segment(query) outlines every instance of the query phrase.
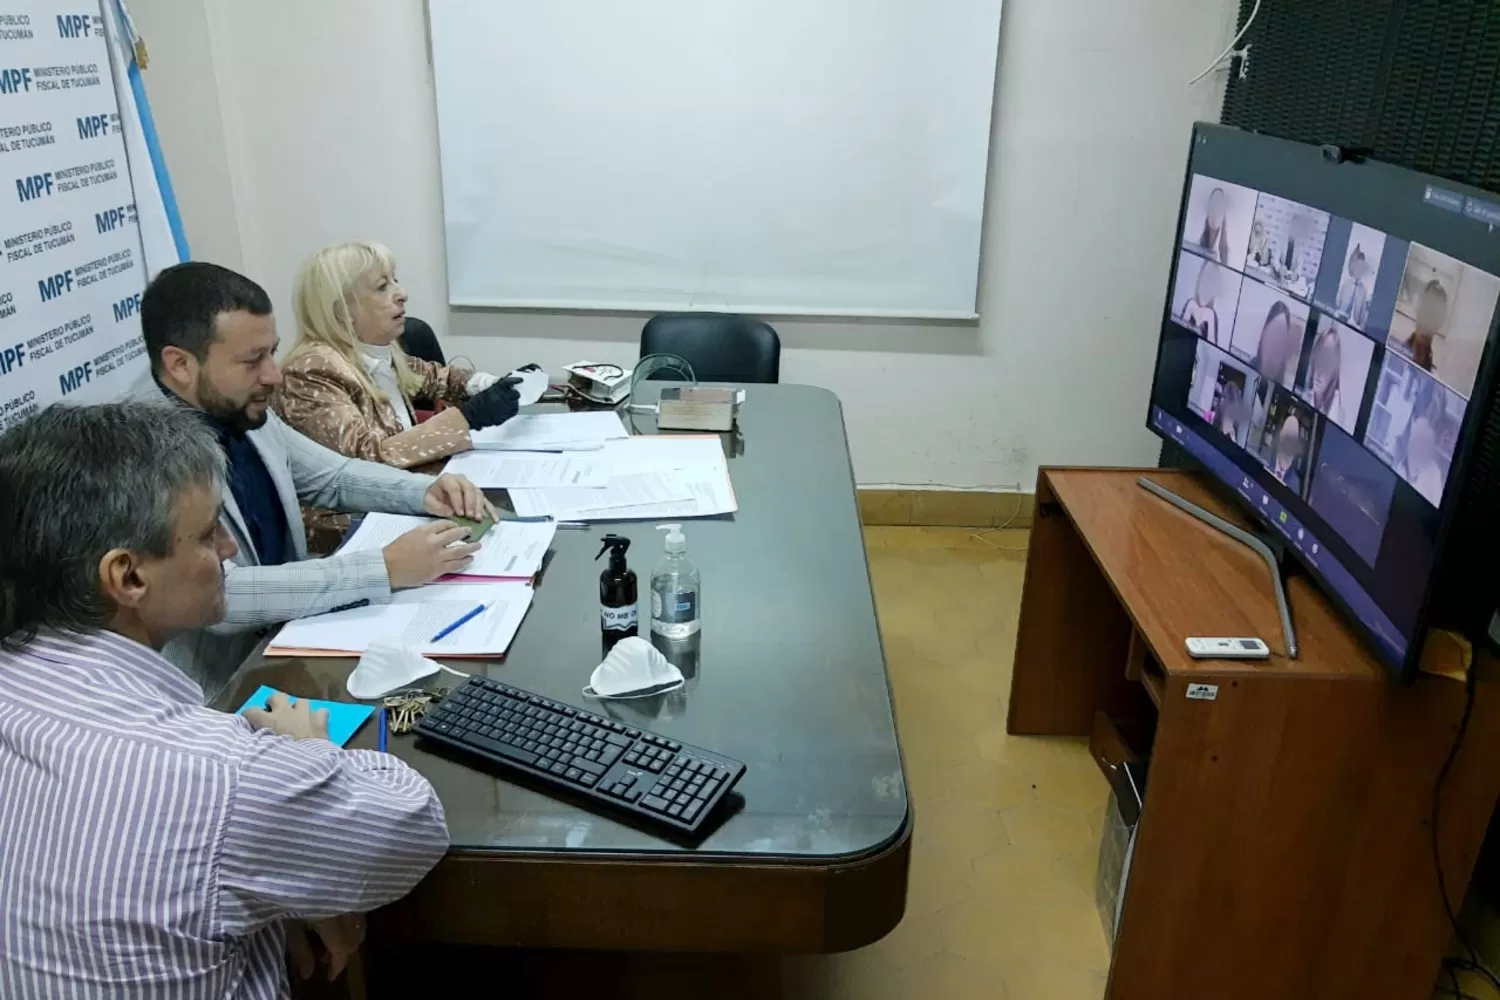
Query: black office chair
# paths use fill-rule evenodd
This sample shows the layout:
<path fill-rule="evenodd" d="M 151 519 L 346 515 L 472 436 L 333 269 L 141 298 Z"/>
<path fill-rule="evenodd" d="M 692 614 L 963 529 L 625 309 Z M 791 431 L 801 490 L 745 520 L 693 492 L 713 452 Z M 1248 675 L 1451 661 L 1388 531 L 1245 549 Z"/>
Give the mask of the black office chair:
<path fill-rule="evenodd" d="M 445 355 L 431 326 L 423 320 L 408 316 L 404 321 L 403 333 L 399 338 L 400 347 L 407 355 L 439 365 L 446 365 Z M 417 397 L 412 400 L 413 408 L 418 411 L 418 419 L 426 419 L 437 407 L 439 401 L 429 398 Z"/>
<path fill-rule="evenodd" d="M 707 382 L 721 381 L 777 384 L 779 380 L 780 339 L 774 328 L 763 321 L 736 314 L 708 313 L 666 313 L 654 317 L 645 324 L 641 337 L 640 353 L 642 357 L 654 354 L 673 354 L 690 362 L 697 380 Z M 668 370 L 652 377 L 672 379 L 678 377 Z"/>
<path fill-rule="evenodd" d="M 408 316 L 404 321 L 404 329 L 399 339 L 402 350 L 408 355 L 440 365 L 446 365 L 445 355 L 430 325 L 422 320 Z"/>

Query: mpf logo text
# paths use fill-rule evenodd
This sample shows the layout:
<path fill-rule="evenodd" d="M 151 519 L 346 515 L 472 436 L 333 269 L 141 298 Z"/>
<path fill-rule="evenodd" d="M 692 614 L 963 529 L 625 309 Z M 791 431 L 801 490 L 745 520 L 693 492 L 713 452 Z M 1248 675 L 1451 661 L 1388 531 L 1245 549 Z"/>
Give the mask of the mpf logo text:
<path fill-rule="evenodd" d="M 53 175 L 50 171 L 39 174 L 18 178 L 15 183 L 19 200 L 25 202 L 52 195 L 54 186 Z"/>
<path fill-rule="evenodd" d="M 56 16 L 56 20 L 59 36 L 66 39 L 77 39 L 89 37 L 93 24 L 93 17 L 86 14 L 61 14 Z"/>
<path fill-rule="evenodd" d="M 139 313 L 142 295 L 141 293 L 136 293 L 113 304 L 114 320 L 120 322 Z"/>
<path fill-rule="evenodd" d="M 79 117 L 76 120 L 78 135 L 80 139 L 95 139 L 110 134 L 113 123 L 111 114 L 106 113 Z"/>
<path fill-rule="evenodd" d="M 37 282 L 41 299 L 44 302 L 50 301 L 74 290 L 74 282 L 72 273 L 70 269 L 41 280 Z"/>
<path fill-rule="evenodd" d="M 59 375 L 59 383 L 63 395 L 69 394 L 90 381 L 92 362 L 84 362 L 84 363 L 63 374 Z"/>
<path fill-rule="evenodd" d="M 11 347 L 0 349 L 0 375 L 4 375 L 24 365 L 25 355 L 25 343 L 18 343 Z"/>
<path fill-rule="evenodd" d="M 30 68 L 0 68 L 0 94 L 14 94 L 30 91 L 32 82 L 32 72 Z"/>
<path fill-rule="evenodd" d="M 126 224 L 129 219 L 128 210 L 129 206 L 118 206 L 99 213 L 95 213 L 96 228 L 99 234 L 110 232 Z"/>

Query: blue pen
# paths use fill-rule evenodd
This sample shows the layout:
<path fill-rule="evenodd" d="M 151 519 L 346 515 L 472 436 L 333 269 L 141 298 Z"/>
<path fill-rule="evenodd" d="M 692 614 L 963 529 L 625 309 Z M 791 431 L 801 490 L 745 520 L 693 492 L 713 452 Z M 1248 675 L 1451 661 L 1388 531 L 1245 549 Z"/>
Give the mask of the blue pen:
<path fill-rule="evenodd" d="M 481 604 L 476 607 L 444 628 L 429 641 L 435 643 L 445 638 L 469 621 L 486 611 L 486 605 Z"/>
<path fill-rule="evenodd" d="M 381 752 L 387 752 L 388 720 L 387 708 L 381 707 L 378 720 L 378 750 Z"/>

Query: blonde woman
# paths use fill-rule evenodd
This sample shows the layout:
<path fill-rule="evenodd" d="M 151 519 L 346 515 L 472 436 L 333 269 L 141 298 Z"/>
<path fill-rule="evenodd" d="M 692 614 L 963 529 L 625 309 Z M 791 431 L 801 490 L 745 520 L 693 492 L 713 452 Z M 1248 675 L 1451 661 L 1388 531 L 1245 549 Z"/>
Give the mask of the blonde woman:
<path fill-rule="evenodd" d="M 321 444 L 346 455 L 403 468 L 426 464 L 471 448 L 470 432 L 506 421 L 517 413 L 519 397 L 510 381 L 455 366 L 442 366 L 407 356 L 396 343 L 404 328 L 406 296 L 396 280 L 394 257 L 388 249 L 376 243 L 351 242 L 322 249 L 303 264 L 295 280 L 293 302 L 298 337 L 282 368 L 284 379 L 273 400 L 276 410 L 289 425 Z M 453 404 L 419 425 L 415 421 L 410 400 L 417 396 Z"/>

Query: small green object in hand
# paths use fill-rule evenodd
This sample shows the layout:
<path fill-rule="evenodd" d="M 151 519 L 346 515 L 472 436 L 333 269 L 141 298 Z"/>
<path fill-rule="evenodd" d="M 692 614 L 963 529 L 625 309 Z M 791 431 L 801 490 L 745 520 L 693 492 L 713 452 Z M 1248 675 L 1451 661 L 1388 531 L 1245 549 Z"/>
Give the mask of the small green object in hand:
<path fill-rule="evenodd" d="M 477 544 L 493 526 L 495 522 L 491 519 L 474 520 L 462 517 L 455 516 L 447 519 L 458 525 L 469 529 L 469 541 Z"/>

